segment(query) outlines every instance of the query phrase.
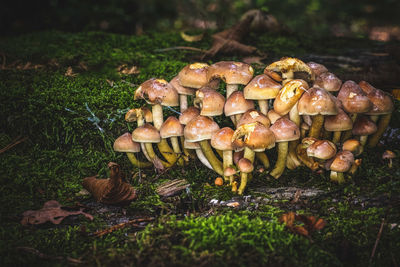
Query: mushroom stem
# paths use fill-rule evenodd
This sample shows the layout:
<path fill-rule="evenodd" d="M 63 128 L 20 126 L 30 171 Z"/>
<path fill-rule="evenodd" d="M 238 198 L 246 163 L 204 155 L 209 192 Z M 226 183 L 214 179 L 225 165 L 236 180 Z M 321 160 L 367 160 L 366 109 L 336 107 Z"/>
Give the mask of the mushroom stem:
<path fill-rule="evenodd" d="M 360 136 L 359 140 L 360 142 L 360 146 L 361 144 L 360 149 L 360 154 L 364 151 L 364 147 L 367 142 L 368 136 L 369 135 L 362 135 L 364 136 Z"/>
<path fill-rule="evenodd" d="M 162 106 L 160 104 L 156 104 L 152 106 L 153 122 L 154 126 L 157 130 L 161 130 L 160 129 L 163 123 L 163 113 Z"/>
<path fill-rule="evenodd" d="M 215 150 L 220 158 L 223 159 L 223 152 L 221 150 L 215 149 Z"/>
<path fill-rule="evenodd" d="M 321 136 L 323 140 L 330 140 L 331 138 L 331 132 L 326 130 L 327 129 L 322 128 L 322 131 Z"/>
<path fill-rule="evenodd" d="M 238 90 L 238 84 L 226 84 L 226 99 L 228 99 L 230 95 L 234 92 Z"/>
<path fill-rule="evenodd" d="M 177 159 L 177 157 L 173 150 L 169 145 L 166 139 L 164 138 L 163 137 L 159 143 L 157 143 L 157 146 L 160 152 L 167 161 L 172 165 L 176 163 Z"/>
<path fill-rule="evenodd" d="M 144 143 L 140 143 L 141 149 L 147 160 L 150 160 L 148 161 L 152 162 L 152 160 L 149 155 L 147 151 Z"/>
<path fill-rule="evenodd" d="M 233 154 L 232 150 L 224 150 L 223 153 L 223 170 L 224 170 L 229 167 L 233 165 Z M 224 180 L 226 181 L 230 181 L 230 177 L 228 176 L 224 176 Z"/>
<path fill-rule="evenodd" d="M 212 170 L 214 170 L 210 163 L 209 162 L 200 148 L 199 148 L 195 150 L 197 151 L 196 152 L 197 156 L 201 163 L 207 167 Z"/>
<path fill-rule="evenodd" d="M 314 116 L 313 115 L 312 123 L 309 133 L 309 137 L 313 137 L 318 139 L 320 135 L 321 130 L 324 122 L 324 116 L 319 114 Z"/>
<path fill-rule="evenodd" d="M 230 116 L 229 116 L 234 126 L 238 125 L 237 124 L 237 123 L 236 119 L 234 115 Z"/>
<path fill-rule="evenodd" d="M 253 150 L 247 147 L 245 147 L 244 152 L 244 153 L 243 157 L 247 159 L 252 163 L 254 163 L 255 153 Z"/>
<path fill-rule="evenodd" d="M 288 142 L 279 142 L 278 145 L 278 158 L 274 168 L 271 172 L 270 175 L 277 179 L 282 175 L 286 165 L 286 160 L 288 152 Z"/>
<path fill-rule="evenodd" d="M 180 166 L 184 166 L 184 158 L 181 150 L 179 144 L 178 137 L 175 136 L 170 138 L 173 150 L 174 151 L 176 156 L 177 156 L 178 161 L 178 165 Z"/>
<path fill-rule="evenodd" d="M 290 169 L 291 170 L 295 169 L 300 166 L 302 165 L 302 163 L 297 156 L 296 152 L 294 151 L 295 152 L 290 151 L 290 146 L 294 144 L 295 143 L 290 142 L 289 145 L 289 150 L 286 161 L 286 168 Z"/>
<path fill-rule="evenodd" d="M 158 166 L 157 162 L 158 163 L 161 163 L 163 167 L 167 167 L 165 168 L 171 167 L 174 165 L 172 164 L 164 161 L 159 158 L 155 153 L 153 149 L 152 143 L 144 143 L 145 147 L 146 150 L 150 158 L 150 161 L 157 167 L 155 168 L 159 168 L 162 166 Z"/>
<path fill-rule="evenodd" d="M 301 120 L 301 118 L 298 112 L 298 102 L 296 102 L 294 106 L 293 106 L 289 112 L 289 119 L 293 122 L 300 128 Z"/>
<path fill-rule="evenodd" d="M 189 161 L 190 158 L 196 158 L 195 153 L 191 150 L 184 148 L 184 138 L 182 135 L 180 138 L 181 146 L 183 147 L 183 151 L 185 156 L 184 159 L 185 161 Z"/>
<path fill-rule="evenodd" d="M 265 168 L 265 169 L 269 169 L 270 167 L 270 162 L 268 156 L 263 152 L 256 152 L 255 155 L 258 160 L 262 163 Z"/>
<path fill-rule="evenodd" d="M 371 136 L 368 143 L 368 147 L 370 147 L 372 148 L 376 146 L 382 136 L 389 124 L 391 117 L 392 114 L 390 113 L 391 114 L 386 114 L 381 116 L 378 123 L 377 131 L 372 135 Z"/>
<path fill-rule="evenodd" d="M 240 120 L 243 114 L 236 114 L 235 117 L 236 122 L 237 124 Z"/>
<path fill-rule="evenodd" d="M 248 179 L 248 173 L 242 172 L 241 173 L 241 180 L 240 185 L 238 189 L 238 194 L 241 195 L 242 195 L 246 187 Z"/>
<path fill-rule="evenodd" d="M 350 138 L 351 138 L 352 134 L 352 130 L 349 130 L 345 132 L 342 136 L 342 142 L 344 142 Z M 354 123 L 357 118 L 358 114 L 356 113 L 352 113 L 350 114 L 349 114 L 353 122 L 353 126 L 354 124 Z"/>
<path fill-rule="evenodd" d="M 187 109 L 188 107 L 187 95 L 180 94 L 179 96 L 180 110 L 181 113 Z"/>
<path fill-rule="evenodd" d="M 290 163 L 289 165 L 294 168 L 296 168 L 301 165 L 299 160 L 297 158 L 296 152 L 296 148 L 299 143 L 299 140 L 289 141 L 288 154 L 289 156 L 290 154 L 290 160 L 289 158 Z M 289 119 L 297 125 L 297 127 L 302 128 L 300 127 L 301 123 L 301 118 L 298 111 L 298 102 L 296 102 L 289 112 Z M 287 162 L 288 158 L 286 161 Z"/>
<path fill-rule="evenodd" d="M 330 180 L 336 182 L 340 184 L 344 182 L 345 182 L 344 176 L 342 172 L 339 172 L 331 171 L 330 176 Z"/>
<path fill-rule="evenodd" d="M 221 161 L 216 157 L 208 141 L 207 140 L 203 140 L 199 142 L 199 143 L 202 150 L 209 163 L 210 163 L 214 170 L 216 172 L 220 175 L 223 176 L 223 172 L 222 165 Z"/>
<path fill-rule="evenodd" d="M 152 163 L 148 162 L 143 162 L 138 160 L 134 154 L 135 153 L 130 152 L 126 152 L 128 158 L 132 164 L 136 167 L 140 168 L 144 168 L 151 167 L 152 165 Z"/>
<path fill-rule="evenodd" d="M 332 141 L 335 145 L 336 144 L 340 142 L 341 135 L 341 131 L 335 131 L 333 135 Z"/>
<path fill-rule="evenodd" d="M 258 100 L 258 102 L 259 108 L 261 113 L 267 116 L 268 110 L 268 100 Z"/>

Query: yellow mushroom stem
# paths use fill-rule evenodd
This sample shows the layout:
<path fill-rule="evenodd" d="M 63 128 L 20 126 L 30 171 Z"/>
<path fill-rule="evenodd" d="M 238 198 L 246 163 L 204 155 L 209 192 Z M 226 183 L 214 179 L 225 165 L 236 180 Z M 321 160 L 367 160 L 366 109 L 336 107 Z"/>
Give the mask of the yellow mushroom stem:
<path fill-rule="evenodd" d="M 374 134 L 370 136 L 367 146 L 372 148 L 376 146 L 389 124 L 391 117 L 392 114 L 390 113 L 391 114 L 386 114 L 381 116 L 379 120 L 377 130 Z"/>
<path fill-rule="evenodd" d="M 237 124 L 240 120 L 243 114 L 241 112 L 240 114 L 236 114 L 235 117 L 235 118 Z"/>
<path fill-rule="evenodd" d="M 223 153 L 223 170 L 225 170 L 227 168 L 232 166 L 233 164 L 233 154 L 232 150 L 224 150 Z M 229 176 L 225 176 L 224 174 L 224 179 L 225 181 L 229 181 L 231 180 Z"/>
<path fill-rule="evenodd" d="M 359 140 L 360 142 L 360 146 L 361 144 L 360 149 L 360 154 L 364 151 L 364 147 L 367 142 L 368 138 L 368 135 L 363 135 L 365 136 L 360 136 Z"/>
<path fill-rule="evenodd" d="M 282 175 L 286 166 L 286 161 L 288 153 L 288 142 L 279 142 L 278 145 L 278 156 L 277 161 L 274 168 L 271 172 L 270 175 L 277 179 Z"/>
<path fill-rule="evenodd" d="M 163 167 L 164 167 L 168 168 L 173 166 L 173 164 L 164 161 L 159 158 L 155 153 L 153 149 L 152 143 L 144 143 L 145 148 L 147 152 L 151 162 L 155 165 L 157 169 L 163 169 Z M 163 164 L 161 165 L 163 166 L 159 166 L 159 163 Z"/>
<path fill-rule="evenodd" d="M 233 181 L 232 184 L 232 192 L 237 192 L 238 188 L 238 186 L 236 185 L 238 185 L 237 181 Z"/>
<path fill-rule="evenodd" d="M 174 165 L 176 162 L 177 161 L 177 157 L 174 151 L 169 145 L 167 141 L 167 139 L 163 138 L 161 140 L 157 145 L 158 148 L 163 157 L 172 165 Z"/>
<path fill-rule="evenodd" d="M 149 155 L 146 149 L 145 144 L 146 143 L 140 143 L 141 149 L 143 153 L 148 161 L 152 162 L 152 160 Z"/>
<path fill-rule="evenodd" d="M 132 164 L 136 167 L 140 168 L 144 168 L 151 167 L 153 164 L 149 162 L 143 162 L 137 159 L 133 152 L 126 152 L 128 158 Z"/>
<path fill-rule="evenodd" d="M 349 137 L 350 139 L 352 135 L 352 131 L 351 129 L 347 131 L 343 134 L 342 135 L 342 143 L 349 139 Z M 356 113 L 351 113 L 350 115 L 349 113 L 351 120 L 352 118 L 353 126 L 355 121 L 357 118 L 358 114 Z"/>
<path fill-rule="evenodd" d="M 358 169 L 359 166 L 361 165 L 362 159 L 356 159 L 354 163 L 352 165 L 349 171 L 348 171 L 350 175 L 354 175 Z"/>
<path fill-rule="evenodd" d="M 238 194 L 241 195 L 242 195 L 246 187 L 248 179 L 249 173 L 241 172 L 241 180 L 240 185 L 238 189 Z M 254 163 L 255 156 L 255 152 L 251 149 L 245 146 L 244 155 L 243 157 L 247 159 L 252 163 Z"/>
<path fill-rule="evenodd" d="M 334 182 L 336 182 L 340 184 L 344 182 L 345 182 L 344 176 L 342 172 L 339 172 L 331 171 L 330 176 L 330 180 Z"/>
<path fill-rule="evenodd" d="M 331 132 L 326 130 L 327 129 L 322 128 L 321 139 L 326 140 L 330 140 L 331 138 Z"/>
<path fill-rule="evenodd" d="M 320 134 L 324 123 L 324 116 L 319 114 L 314 116 L 313 115 L 312 123 L 309 133 L 309 137 L 313 137 L 319 139 Z"/>
<path fill-rule="evenodd" d="M 266 116 L 267 116 L 268 110 L 269 109 L 268 104 L 268 100 L 258 100 L 258 104 L 259 106 L 260 112 Z"/>
<path fill-rule="evenodd" d="M 334 131 L 333 138 L 332 137 L 332 142 L 335 144 L 340 143 L 341 133 L 341 131 Z"/>
<path fill-rule="evenodd" d="M 289 164 L 290 168 L 288 169 L 294 169 L 301 165 L 301 164 L 296 154 L 296 148 L 299 143 L 299 140 L 289 141 L 288 154 L 289 156 L 290 154 L 290 160 L 288 156 L 286 162 L 286 166 L 289 160 Z M 289 112 L 289 119 L 297 125 L 297 127 L 301 128 L 301 118 L 298 112 L 298 102 L 296 102 Z"/>
<path fill-rule="evenodd" d="M 203 140 L 199 142 L 201 148 L 206 158 L 213 168 L 215 172 L 216 172 L 220 175 L 223 176 L 223 172 L 222 165 L 221 161 L 216 157 L 208 141 L 209 140 Z"/>
<path fill-rule="evenodd" d="M 290 147 L 292 144 L 296 144 L 292 141 L 290 142 L 289 143 L 289 150 L 286 161 L 286 168 L 293 170 L 302 165 L 302 163 L 297 156 L 297 155 L 295 151 L 290 151 Z"/>
<path fill-rule="evenodd" d="M 191 159 L 189 158 L 195 159 L 196 157 L 196 153 L 192 150 L 191 150 L 184 148 L 184 143 L 185 141 L 183 136 L 181 136 L 180 139 L 181 146 L 183 147 L 183 152 L 185 156 L 184 159 L 185 161 L 189 161 Z"/>
<path fill-rule="evenodd" d="M 212 170 L 214 170 L 213 168 L 205 156 L 201 149 L 202 148 L 199 148 L 195 149 L 197 157 L 203 165 L 204 165 L 208 168 Z"/>
<path fill-rule="evenodd" d="M 256 152 L 255 155 L 258 160 L 262 163 L 265 169 L 269 169 L 270 167 L 270 162 L 268 156 L 263 152 Z"/>
<path fill-rule="evenodd" d="M 163 123 L 163 113 L 162 106 L 160 104 L 156 104 L 152 106 L 153 123 L 155 128 L 159 131 Z"/>
<path fill-rule="evenodd" d="M 215 150 L 220 158 L 223 159 L 223 152 L 221 150 L 215 149 Z"/>
<path fill-rule="evenodd" d="M 226 84 L 226 99 L 228 99 L 231 94 L 238 90 L 238 84 Z"/>
<path fill-rule="evenodd" d="M 180 148 L 179 143 L 178 137 L 175 136 L 170 138 L 173 150 L 174 151 L 176 156 L 177 156 L 178 164 L 180 166 L 184 166 L 184 159 L 183 154 Z"/>
<path fill-rule="evenodd" d="M 181 113 L 185 111 L 188 107 L 187 95 L 181 94 L 179 95 L 180 111 Z"/>

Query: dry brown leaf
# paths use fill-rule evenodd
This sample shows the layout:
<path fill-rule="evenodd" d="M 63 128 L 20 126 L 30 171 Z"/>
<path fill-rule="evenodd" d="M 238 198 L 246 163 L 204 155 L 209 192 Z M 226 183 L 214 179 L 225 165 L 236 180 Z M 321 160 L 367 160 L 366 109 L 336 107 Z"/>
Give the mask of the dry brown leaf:
<path fill-rule="evenodd" d="M 71 66 L 70 65 L 67 69 L 67 70 L 64 75 L 68 77 L 73 77 L 77 76 L 77 73 L 74 72 Z"/>
<path fill-rule="evenodd" d="M 311 216 L 299 215 L 293 212 L 290 212 L 283 214 L 279 219 L 280 222 L 285 224 L 288 229 L 294 233 L 299 234 L 305 236 L 309 236 L 310 233 L 316 230 L 320 230 L 324 228 L 326 224 L 325 220 L 321 218 L 317 219 L 315 216 Z"/>
<path fill-rule="evenodd" d="M 267 56 L 250 56 L 242 58 L 242 60 L 244 63 L 251 64 L 264 65 L 266 64 L 261 61 L 267 58 Z"/>
<path fill-rule="evenodd" d="M 81 214 L 90 220 L 93 220 L 93 216 L 89 214 L 82 211 L 83 209 L 78 210 L 80 211 L 71 211 L 63 210 L 60 204 L 55 200 L 50 200 L 44 204 L 42 209 L 38 210 L 29 210 L 22 213 L 23 217 L 20 223 L 24 225 L 31 224 L 35 225 L 44 223 L 49 221 L 54 224 L 60 224 L 63 219 L 71 215 L 76 215 Z"/>
<path fill-rule="evenodd" d="M 117 72 L 121 74 L 128 75 L 135 75 L 140 73 L 140 72 L 137 66 L 128 66 L 127 64 L 123 64 L 117 67 Z"/>
<path fill-rule="evenodd" d="M 202 40 L 204 36 L 204 33 L 197 35 L 189 35 L 187 34 L 183 31 L 181 31 L 180 34 L 182 39 L 188 42 L 196 42 Z"/>

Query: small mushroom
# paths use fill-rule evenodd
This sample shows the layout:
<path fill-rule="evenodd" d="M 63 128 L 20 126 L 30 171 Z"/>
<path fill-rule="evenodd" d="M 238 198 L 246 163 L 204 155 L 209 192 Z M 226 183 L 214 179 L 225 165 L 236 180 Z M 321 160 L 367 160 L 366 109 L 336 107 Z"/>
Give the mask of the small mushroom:
<path fill-rule="evenodd" d="M 265 68 L 264 73 L 270 75 L 272 74 L 273 79 L 275 75 L 272 73 L 280 74 L 284 84 L 289 80 L 295 78 L 295 74 L 301 73 L 303 77 L 307 82 L 311 82 L 315 80 L 315 74 L 309 66 L 299 59 L 295 58 L 288 57 L 284 57 L 277 61 L 272 63 Z"/>
<path fill-rule="evenodd" d="M 126 153 L 128 158 L 132 164 L 136 167 L 140 168 L 144 168 L 152 166 L 153 165 L 149 162 L 143 162 L 137 159 L 135 155 L 135 153 L 139 153 L 140 151 L 140 144 L 133 141 L 131 133 L 127 132 L 119 137 L 114 141 L 113 147 L 114 151 L 119 152 L 124 152 Z"/>
<path fill-rule="evenodd" d="M 225 173 L 225 169 L 233 165 L 233 157 L 232 153 L 233 149 L 232 144 L 232 137 L 235 131 L 228 127 L 224 127 L 213 134 L 211 140 L 211 145 L 214 149 L 222 151 L 223 155 L 223 168 Z M 226 181 L 230 181 L 231 184 L 233 180 L 233 177 L 225 176 L 224 174 L 224 180 Z"/>
<path fill-rule="evenodd" d="M 383 160 L 387 160 L 389 161 L 388 166 L 390 168 L 392 168 L 392 160 L 396 157 L 395 153 L 389 150 L 387 150 L 383 153 L 382 158 Z"/>

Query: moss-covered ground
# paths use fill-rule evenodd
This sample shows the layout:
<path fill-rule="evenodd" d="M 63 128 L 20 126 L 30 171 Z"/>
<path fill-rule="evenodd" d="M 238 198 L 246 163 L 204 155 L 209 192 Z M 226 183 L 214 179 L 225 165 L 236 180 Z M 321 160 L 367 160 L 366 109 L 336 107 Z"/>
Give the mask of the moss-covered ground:
<path fill-rule="evenodd" d="M 137 107 L 142 104 L 133 102 L 133 92 L 137 85 L 151 77 L 170 79 L 186 64 L 195 60 L 196 52 L 182 50 L 155 52 L 160 48 L 187 45 L 176 33 L 151 33 L 141 36 L 127 36 L 94 32 L 74 34 L 55 32 L 44 32 L 0 39 L 3 68 L 0 72 L 0 148 L 6 146 L 19 135 L 29 139 L 0 155 L 0 266 L 64 265 L 69 261 L 45 259 L 22 251 L 17 247 L 31 247 L 47 255 L 80 259 L 87 265 L 126 265 L 183 266 L 188 265 L 247 266 L 398 266 L 400 262 L 400 177 L 399 160 L 395 160 L 391 170 L 379 157 L 387 147 L 399 154 L 399 149 L 389 143 L 364 153 L 362 166 L 357 174 L 344 185 L 331 184 L 327 174 L 317 174 L 301 168 L 295 171 L 287 171 L 277 182 L 261 174 L 255 175 L 246 193 L 261 196 L 256 191 L 258 187 L 272 187 L 291 186 L 323 189 L 326 194 L 300 202 L 280 201 L 254 205 L 241 209 L 211 207 L 208 203 L 211 198 L 228 199 L 233 197 L 229 189 L 211 186 L 216 175 L 194 161 L 186 168 L 177 168 L 156 176 L 153 170 L 139 170 L 132 167 L 125 155 L 112 151 L 112 144 L 115 138 L 134 127 L 124 121 L 124 115 L 128 108 Z M 21 226 L 20 221 L 22 212 L 31 209 L 38 209 L 48 200 L 54 199 L 66 206 L 92 203 L 91 197 L 79 195 L 82 177 L 96 175 L 108 177 L 107 163 L 111 161 L 118 162 L 140 194 L 138 200 L 122 210 L 101 212 L 97 209 L 87 210 L 95 216 L 93 222 L 82 217 L 66 219 L 61 225 Z M 282 56 L 302 56 L 308 53 L 326 53 L 339 55 L 342 48 L 367 49 L 377 44 L 362 40 L 313 40 L 306 36 L 264 35 L 259 38 L 252 34 L 247 41 L 268 54 L 267 62 Z M 307 238 L 289 232 L 277 219 L 287 211 L 322 217 L 328 222 L 326 227 Z M 143 229 L 129 227 L 98 238 L 89 235 L 118 222 L 118 216 L 133 217 L 155 216 L 156 220 Z M 177 177 L 186 178 L 191 184 L 190 190 L 165 202 L 153 191 L 160 182 Z M 132 75 L 119 74 L 115 69 L 122 64 L 138 67 L 140 73 Z M 392 119 L 392 127 L 400 127 L 399 103 Z M 370 258 L 383 219 L 383 228 L 374 257 Z M 195 46 L 206 50 L 211 43 L 208 37 Z M 214 59 L 208 63 L 223 59 L 242 59 L 234 56 Z M 65 76 L 68 66 L 77 76 Z M 262 69 L 255 66 L 258 74 Z M 32 68 L 39 64 L 45 67 Z M 30 66 L 23 68 L 30 61 Z"/>

